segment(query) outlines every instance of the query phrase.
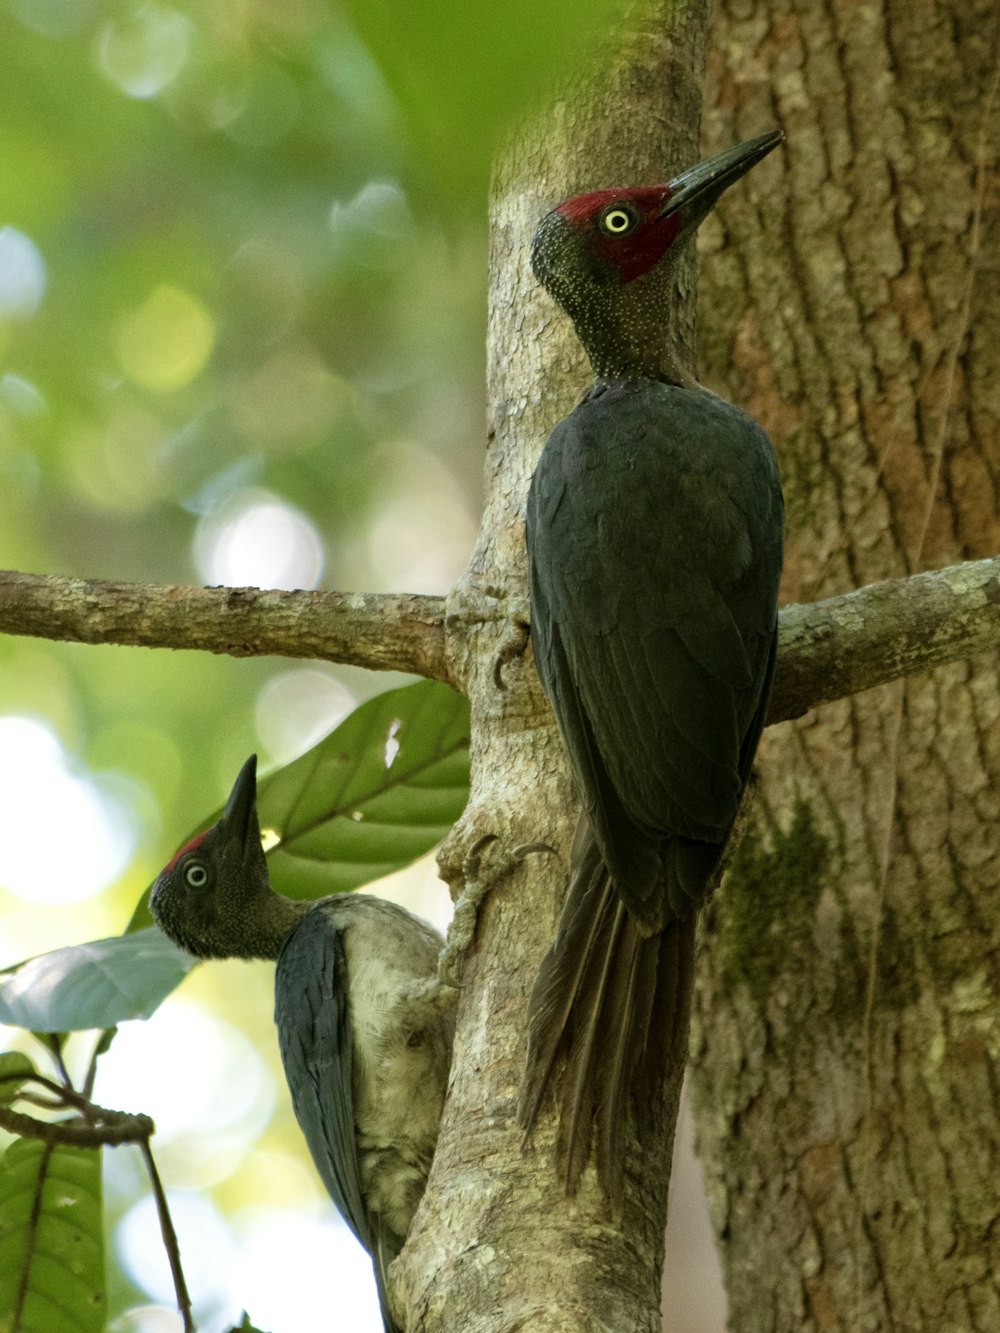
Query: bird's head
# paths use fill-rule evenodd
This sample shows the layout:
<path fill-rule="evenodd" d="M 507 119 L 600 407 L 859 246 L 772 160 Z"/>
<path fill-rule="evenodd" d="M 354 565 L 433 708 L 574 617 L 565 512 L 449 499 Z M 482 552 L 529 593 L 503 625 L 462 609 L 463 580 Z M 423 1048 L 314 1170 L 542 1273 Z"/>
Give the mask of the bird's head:
<path fill-rule="evenodd" d="M 566 200 L 543 219 L 534 237 L 531 259 L 534 274 L 572 319 L 599 379 L 626 378 L 635 374 L 656 377 L 659 373 L 666 302 L 670 294 L 671 260 L 711 210 L 721 194 L 783 140 L 783 133 L 776 130 L 709 158 L 664 184 L 640 188 L 602 190 Z"/>
<path fill-rule="evenodd" d="M 183 845 L 157 877 L 151 893 L 150 907 L 157 924 L 176 944 L 199 957 L 273 957 L 277 952 L 271 921 L 275 902 L 284 902 L 271 889 L 261 839 L 256 800 L 256 755 L 250 757 L 241 769 L 219 821 Z"/>

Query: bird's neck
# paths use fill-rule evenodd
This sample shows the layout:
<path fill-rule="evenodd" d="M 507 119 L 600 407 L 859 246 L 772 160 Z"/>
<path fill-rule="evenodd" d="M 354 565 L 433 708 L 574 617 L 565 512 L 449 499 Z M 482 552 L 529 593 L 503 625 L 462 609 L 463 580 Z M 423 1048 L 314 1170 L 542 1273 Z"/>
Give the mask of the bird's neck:
<path fill-rule="evenodd" d="M 245 932 L 239 956 L 249 959 L 264 959 L 273 961 L 278 958 L 283 943 L 310 909 L 311 902 L 291 899 L 269 889 L 256 904 L 250 929 Z"/>
<path fill-rule="evenodd" d="M 672 274 L 656 272 L 619 287 L 594 287 L 567 304 L 576 332 L 586 350 L 597 382 L 637 382 L 643 380 L 658 380 L 684 385 L 694 383 L 690 371 L 682 362 L 674 344 L 670 302 L 674 292 Z"/>

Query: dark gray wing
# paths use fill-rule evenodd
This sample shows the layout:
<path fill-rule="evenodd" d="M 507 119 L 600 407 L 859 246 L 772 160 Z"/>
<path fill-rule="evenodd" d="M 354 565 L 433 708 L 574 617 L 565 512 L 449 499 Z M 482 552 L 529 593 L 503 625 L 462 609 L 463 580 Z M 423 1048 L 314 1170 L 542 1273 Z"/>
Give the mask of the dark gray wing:
<path fill-rule="evenodd" d="M 653 929 L 682 912 L 688 899 L 697 900 L 719 856 L 736 813 L 763 717 L 776 629 L 776 602 L 781 563 L 781 494 L 770 442 L 747 414 L 703 391 L 651 383 L 596 394 L 556 427 L 543 453 L 532 484 L 528 513 L 533 640 L 538 668 L 573 762 L 601 851 L 626 905 Z"/>
<path fill-rule="evenodd" d="M 353 1049 L 343 932 L 319 905 L 308 913 L 284 943 L 277 962 L 275 985 L 275 1016 L 282 1059 L 295 1113 L 320 1177 L 340 1214 L 373 1260 L 386 1333 L 399 1333 L 387 1306 L 385 1271 L 397 1251 L 393 1238 L 385 1236 L 378 1218 L 370 1214 L 364 1203 L 357 1151 L 352 1087 Z"/>

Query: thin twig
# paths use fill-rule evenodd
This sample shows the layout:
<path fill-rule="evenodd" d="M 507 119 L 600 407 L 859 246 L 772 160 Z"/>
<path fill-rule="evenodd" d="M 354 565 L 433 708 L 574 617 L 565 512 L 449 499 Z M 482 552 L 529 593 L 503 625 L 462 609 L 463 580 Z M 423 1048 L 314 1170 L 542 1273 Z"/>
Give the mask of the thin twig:
<path fill-rule="evenodd" d="M 107 1052 L 117 1033 L 117 1027 L 113 1026 L 98 1033 L 88 1066 L 82 1091 L 84 1097 L 87 1101 L 91 1100 L 96 1079 L 99 1058 Z"/>
<path fill-rule="evenodd" d="M 72 1146 L 94 1148 L 105 1146 L 118 1146 L 125 1143 L 140 1143 L 154 1132 L 153 1120 L 145 1115 L 114 1111 L 91 1105 L 92 1119 L 75 1118 L 63 1121 L 44 1122 L 0 1105 L 0 1127 L 17 1136 L 41 1141 L 53 1146 Z"/>
<path fill-rule="evenodd" d="M 178 1241 L 166 1196 L 153 1156 L 148 1136 L 140 1145 L 156 1204 L 162 1237 L 170 1265 L 178 1309 L 182 1317 L 185 1333 L 195 1333 L 196 1327 L 193 1317 L 191 1302 L 183 1272 Z"/>

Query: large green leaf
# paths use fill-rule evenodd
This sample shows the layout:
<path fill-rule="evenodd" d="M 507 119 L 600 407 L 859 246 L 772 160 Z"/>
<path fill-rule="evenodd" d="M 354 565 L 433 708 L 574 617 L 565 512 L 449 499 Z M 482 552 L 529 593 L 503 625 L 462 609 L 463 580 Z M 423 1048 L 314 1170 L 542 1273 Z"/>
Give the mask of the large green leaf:
<path fill-rule="evenodd" d="M 101 1160 L 99 1150 L 48 1145 L 36 1140 L 16 1140 L 0 1158 L 0 1329 L 5 1333 L 101 1333 L 107 1319 L 101 1205 Z"/>
<path fill-rule="evenodd" d="M 469 717 L 467 701 L 444 684 L 422 682 L 381 694 L 362 705 L 318 745 L 297 760 L 259 781 L 258 806 L 262 827 L 275 841 L 268 855 L 273 887 L 293 897 L 308 898 L 353 889 L 409 864 L 438 844 L 460 815 L 467 801 L 469 777 Z"/>
<path fill-rule="evenodd" d="M 0 976 L 0 1022 L 38 1032 L 49 1032 L 109 1028 L 125 1020 L 148 1017 L 197 962 L 175 946 L 155 926 L 132 934 L 66 947 L 32 959 Z"/>

